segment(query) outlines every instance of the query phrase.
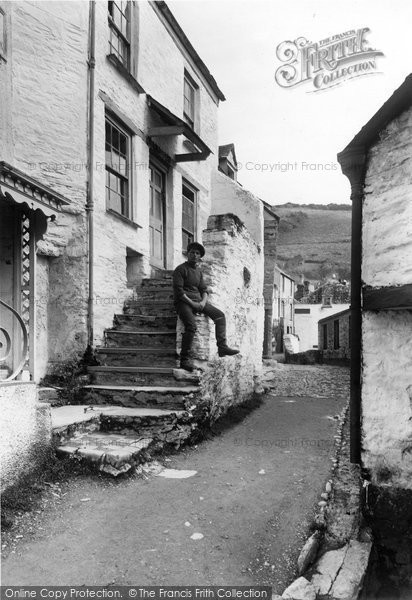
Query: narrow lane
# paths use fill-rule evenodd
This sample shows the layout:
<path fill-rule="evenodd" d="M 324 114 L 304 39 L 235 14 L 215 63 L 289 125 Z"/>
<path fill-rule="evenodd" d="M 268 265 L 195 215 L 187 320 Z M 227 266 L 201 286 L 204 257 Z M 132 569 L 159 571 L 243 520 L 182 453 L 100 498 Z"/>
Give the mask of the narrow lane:
<path fill-rule="evenodd" d="M 196 470 L 197 474 L 187 479 L 168 479 L 153 476 L 147 480 L 131 479 L 112 484 L 85 478 L 68 482 L 60 505 L 47 512 L 31 536 L 25 535 L 14 552 L 3 561 L 2 585 L 236 585 L 271 584 L 279 594 L 293 578 L 297 555 L 307 534 L 317 501 L 330 472 L 337 421 L 334 417 L 340 413 L 347 399 L 343 392 L 335 397 L 278 396 L 267 394 L 262 405 L 241 422 L 219 436 L 170 457 L 167 468 Z M 191 539 L 192 533 L 201 533 L 204 537 L 198 540 Z M 319 371 L 316 376 L 321 384 Z"/>

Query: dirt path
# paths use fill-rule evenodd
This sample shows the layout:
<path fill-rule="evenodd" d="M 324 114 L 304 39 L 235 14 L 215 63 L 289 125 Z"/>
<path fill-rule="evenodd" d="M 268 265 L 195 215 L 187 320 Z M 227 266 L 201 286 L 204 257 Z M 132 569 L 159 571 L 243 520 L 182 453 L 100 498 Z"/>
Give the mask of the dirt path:
<path fill-rule="evenodd" d="M 263 404 L 242 422 L 220 436 L 172 456 L 167 468 L 196 470 L 197 474 L 187 479 L 168 479 L 152 476 L 148 480 L 132 479 L 111 483 L 84 477 L 67 483 L 63 488 L 64 496 L 52 507 L 38 517 L 32 532 L 28 531 L 2 564 L 2 585 L 236 585 L 269 584 L 279 594 L 293 578 L 297 556 L 305 538 L 325 481 L 329 477 L 336 422 L 333 418 L 344 406 L 345 398 L 278 397 L 267 395 Z M 198 540 L 191 539 L 192 533 L 201 533 L 204 537 Z"/>

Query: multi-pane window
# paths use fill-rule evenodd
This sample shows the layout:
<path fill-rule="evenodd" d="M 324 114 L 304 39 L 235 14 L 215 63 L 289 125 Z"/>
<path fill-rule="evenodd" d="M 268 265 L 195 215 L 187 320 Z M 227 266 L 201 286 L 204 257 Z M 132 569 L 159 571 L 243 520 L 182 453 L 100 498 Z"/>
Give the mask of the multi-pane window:
<path fill-rule="evenodd" d="M 114 0 L 108 2 L 109 36 L 109 54 L 114 54 L 125 68 L 129 69 L 130 57 L 130 2 L 122 0 Z"/>
<path fill-rule="evenodd" d="M 340 345 L 339 336 L 339 320 L 334 320 L 334 349 L 339 349 Z"/>
<path fill-rule="evenodd" d="M 194 85 L 186 75 L 184 81 L 184 118 L 189 125 L 194 129 L 195 111 L 195 100 L 196 90 Z"/>
<path fill-rule="evenodd" d="M 130 149 L 131 137 L 115 120 L 110 117 L 106 117 L 106 141 L 105 145 L 106 157 L 105 161 L 106 167 L 106 207 L 128 218 L 131 218 L 129 206 L 130 186 L 129 175 Z"/>
<path fill-rule="evenodd" d="M 184 252 L 189 244 L 194 241 L 195 237 L 196 209 L 196 202 L 197 190 L 185 182 L 183 182 L 182 187 L 182 248 Z"/>

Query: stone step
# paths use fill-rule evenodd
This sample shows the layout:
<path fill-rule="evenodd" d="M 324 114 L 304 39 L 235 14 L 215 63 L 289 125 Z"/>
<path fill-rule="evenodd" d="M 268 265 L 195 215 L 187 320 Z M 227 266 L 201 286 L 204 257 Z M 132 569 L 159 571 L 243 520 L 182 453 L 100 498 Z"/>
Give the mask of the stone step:
<path fill-rule="evenodd" d="M 135 366 L 152 365 L 175 367 L 176 365 L 177 356 L 175 348 L 153 347 L 106 347 L 96 349 L 97 358 L 100 364 L 108 366 Z"/>
<path fill-rule="evenodd" d="M 128 330 L 153 331 L 157 329 L 162 330 L 176 330 L 176 322 L 177 320 L 176 315 L 159 317 L 160 316 L 148 315 L 120 314 L 116 314 L 114 317 L 114 329 Z"/>
<path fill-rule="evenodd" d="M 156 441 L 167 443 L 183 442 L 191 434 L 193 417 L 190 411 L 169 410 L 149 408 L 137 408 L 110 407 L 103 408 L 101 416 L 101 431 L 108 431 L 118 433 L 126 433 L 130 431 L 134 431 L 145 438 L 149 437 Z"/>
<path fill-rule="evenodd" d="M 132 330 L 128 331 L 115 329 L 110 329 L 105 331 L 105 341 L 107 347 L 124 347 L 128 346 L 135 347 L 160 347 L 172 349 L 176 347 L 176 330 L 160 330 L 148 331 Z"/>
<path fill-rule="evenodd" d="M 164 278 L 160 279 L 156 278 L 145 278 L 143 279 L 140 287 L 136 287 L 136 291 L 142 288 L 151 288 L 155 289 L 166 288 L 172 288 L 172 277 L 168 278 Z"/>
<path fill-rule="evenodd" d="M 116 477 L 121 474 L 129 472 L 134 466 L 146 460 L 147 456 L 145 452 L 154 442 L 153 438 L 148 438 L 136 432 L 132 432 L 125 434 L 102 432 L 95 432 L 93 433 L 86 433 L 70 439 L 64 442 L 57 447 L 56 452 L 59 457 L 68 457 L 73 456 L 81 460 L 100 471 Z"/>
<path fill-rule="evenodd" d="M 156 301 L 157 302 L 173 302 L 173 291 L 171 287 L 165 289 L 155 289 L 139 288 L 137 289 L 133 300 L 129 302 L 135 302 L 138 304 L 145 304 L 148 302 Z"/>
<path fill-rule="evenodd" d="M 57 442 L 69 439 L 74 435 L 94 432 L 100 428 L 100 422 L 99 413 L 96 413 L 92 407 L 87 405 L 66 405 L 51 408 L 51 421 L 53 440 Z"/>
<path fill-rule="evenodd" d="M 173 274 L 173 270 L 160 269 L 155 267 L 151 267 L 151 275 L 153 276 L 150 278 L 156 280 L 161 279 L 172 279 Z"/>
<path fill-rule="evenodd" d="M 86 462 L 95 468 L 114 476 L 127 472 L 140 462 L 147 460 L 148 456 L 147 451 L 154 450 L 158 451 L 166 444 L 171 444 L 177 448 L 189 437 L 196 426 L 191 412 L 187 410 L 165 409 L 141 407 L 125 407 L 116 405 L 90 406 L 61 407 L 52 413 L 54 437 L 58 440 L 56 452 L 60 457 L 73 456 Z M 80 431 L 79 426 L 98 420 L 99 430 Z M 62 426 L 68 427 L 69 424 L 73 432 L 70 437 L 61 437 Z"/>
<path fill-rule="evenodd" d="M 89 385 L 84 387 L 84 401 L 93 404 L 100 404 L 115 405 L 127 407 L 157 408 L 183 410 L 190 408 L 195 402 L 196 395 L 199 390 L 196 384 L 199 380 L 195 380 L 185 386 L 135 386 L 105 385 Z"/>
<path fill-rule="evenodd" d="M 88 371 L 91 375 L 93 384 L 106 385 L 130 385 L 134 384 L 139 386 L 161 386 L 184 387 L 187 385 L 187 381 L 176 380 L 173 373 L 174 369 L 170 367 L 153 367 L 145 366 L 139 367 L 127 366 L 123 367 L 101 366 L 88 367 Z"/>
<path fill-rule="evenodd" d="M 138 315 L 147 315 L 164 317 L 168 317 L 177 316 L 174 308 L 173 302 L 156 301 L 151 301 L 146 303 L 140 302 L 133 300 L 129 300 L 124 307 L 124 314 L 129 315 L 129 314 Z"/>

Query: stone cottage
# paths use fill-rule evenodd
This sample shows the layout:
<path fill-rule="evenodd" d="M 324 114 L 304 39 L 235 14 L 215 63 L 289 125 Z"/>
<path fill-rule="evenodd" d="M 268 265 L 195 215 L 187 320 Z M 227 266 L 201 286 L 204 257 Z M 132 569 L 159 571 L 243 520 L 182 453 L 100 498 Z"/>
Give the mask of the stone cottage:
<path fill-rule="evenodd" d="M 411 232 L 412 214 L 412 184 L 411 173 L 412 151 L 412 74 L 403 83 L 338 156 L 343 172 L 351 182 L 352 216 L 351 360 L 351 454 L 353 462 L 360 462 L 369 481 L 366 507 L 374 516 L 375 534 L 390 563 L 398 566 L 398 572 L 410 578 L 412 571 L 411 541 L 412 457 L 412 240 Z"/>
<path fill-rule="evenodd" d="M 350 333 L 350 308 L 321 318 L 318 322 L 318 342 L 317 347 L 320 351 L 323 363 L 332 363 L 345 364 L 349 361 L 350 357 L 351 340 Z"/>
<path fill-rule="evenodd" d="M 122 316 L 125 302 L 145 302 L 152 306 L 163 297 L 162 318 L 171 318 L 169 296 L 146 282 L 163 278 L 185 258 L 185 247 L 193 239 L 204 243 L 209 251 L 206 260 L 215 303 L 231 310 L 237 300 L 242 307 L 228 326 L 229 334 L 241 345 L 242 356 L 235 360 L 234 381 L 242 368 L 247 374 L 239 388 L 225 391 L 225 397 L 239 400 L 252 392 L 263 339 L 258 307 L 248 307 L 245 297 L 261 295 L 263 273 L 262 248 L 255 233 L 264 226 L 260 212 L 246 224 L 232 206 L 232 218 L 209 219 L 224 212 L 212 196 L 212 179 L 218 168 L 218 106 L 226 98 L 164 1 L 130 2 L 126 1 L 57 3 L 0 2 L 0 85 L 2 92 L 0 119 L 1 307 L 2 358 L 0 395 L 9 412 L 10 438 L 20 439 L 20 456 L 37 435 L 47 436 L 47 417 L 37 417 L 45 411 L 36 401 L 36 385 L 52 366 L 83 355 L 125 337 L 116 328 L 107 335 L 114 319 L 121 329 L 128 318 Z M 121 347 L 101 355 L 103 366 L 91 374 L 101 385 L 135 383 L 141 379 L 119 380 L 124 358 Z M 200 359 L 212 362 L 215 355 L 210 327 L 204 323 L 203 353 Z M 228 267 L 235 274 L 227 287 L 227 262 L 237 253 L 240 257 Z M 149 287 L 138 296 L 136 291 L 144 281 Z M 18 398 L 24 397 L 28 403 L 26 412 Z M 152 332 L 158 341 L 162 347 L 161 332 Z M 134 366 L 142 348 L 133 354 Z M 4 442 L 13 452 L 11 440 Z"/>

